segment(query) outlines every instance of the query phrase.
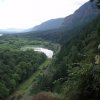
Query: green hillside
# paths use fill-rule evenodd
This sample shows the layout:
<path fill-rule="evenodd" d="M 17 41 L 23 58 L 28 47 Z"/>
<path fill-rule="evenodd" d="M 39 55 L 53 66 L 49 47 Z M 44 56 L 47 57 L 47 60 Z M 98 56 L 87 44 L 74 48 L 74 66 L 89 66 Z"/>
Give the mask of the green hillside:
<path fill-rule="evenodd" d="M 89 2 L 83 6 L 79 10 L 74 13 L 68 23 L 72 23 L 70 25 L 74 25 L 72 28 L 68 29 L 64 23 L 65 27 L 62 27 L 58 29 L 43 31 L 33 32 L 33 31 L 20 34 L 8 34 L 10 35 L 4 34 L 4 35 L 0 37 L 0 100 L 99 100 L 100 98 L 100 12 L 98 8 L 100 7 L 100 0 L 96 0 L 96 3 L 94 2 L 95 0 L 90 0 L 92 4 Z M 54 51 L 54 53 L 53 58 L 47 58 L 45 54 L 44 53 L 36 52 L 31 48 L 35 48 L 34 47 L 41 47 L 49 49 Z M 65 23 L 67 23 L 67 18 L 65 18 Z M 77 22 L 77 26 L 74 22 L 73 24 L 72 21 Z M 89 8 L 89 9 L 84 8 L 86 7 Z M 95 13 L 92 11 L 96 11 Z M 95 3 L 96 5 L 94 6 Z M 92 12 L 87 12 L 90 11 Z M 78 18 L 77 16 L 78 13 Z M 94 16 L 89 16 L 92 15 Z"/>
<path fill-rule="evenodd" d="M 100 68 L 100 62 L 99 60 L 97 64 L 96 62 L 96 58 L 94 57 L 99 56 L 100 51 L 98 47 L 100 43 L 100 16 L 97 17 L 97 18 L 90 23 L 84 27 L 84 29 L 68 42 L 62 45 L 61 51 L 60 52 L 53 61 L 51 65 L 44 74 L 39 77 L 36 84 L 33 83 L 33 89 L 31 90 L 32 94 L 37 94 L 43 91 L 50 92 L 55 95 L 53 95 L 55 99 L 53 100 L 60 100 L 58 99 L 65 100 L 81 100 L 79 99 L 86 100 L 98 100 L 98 99 L 100 96 L 100 72 L 99 74 Z M 41 99 L 42 97 L 42 96 L 46 94 L 47 93 L 45 93 L 41 95 Z M 60 97 L 58 96 L 61 95 Z M 52 100 L 54 99 L 49 99 Z M 55 97 L 56 95 L 56 99 Z M 37 98 L 36 100 L 38 100 Z"/>

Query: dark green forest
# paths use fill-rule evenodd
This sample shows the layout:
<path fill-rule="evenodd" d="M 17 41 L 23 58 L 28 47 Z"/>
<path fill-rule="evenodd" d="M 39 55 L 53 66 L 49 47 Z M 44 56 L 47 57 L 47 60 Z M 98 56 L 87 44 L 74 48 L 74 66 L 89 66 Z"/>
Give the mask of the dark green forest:
<path fill-rule="evenodd" d="M 97 17 L 87 23 L 84 23 L 69 30 L 64 27 L 58 29 L 45 31 L 24 33 L 22 34 L 5 35 L 1 37 L 0 38 L 0 100 L 53 100 L 100 100 L 100 15 L 97 16 Z M 52 59 L 48 59 L 45 54 L 37 52 L 33 50 L 21 50 L 21 47 L 26 46 L 28 45 L 32 45 L 37 45 L 41 47 L 46 47 L 54 51 L 54 55 Z M 27 81 L 32 75 L 32 81 L 31 85 L 25 92 L 21 94 L 16 96 L 16 91 L 20 84 L 25 83 L 25 84 L 29 81 Z M 100 0 L 97 0 L 96 3 L 97 7 L 100 8 Z M 9 97 L 10 96 L 13 98 L 9 99 L 8 99 Z M 89 0 L 92 2 L 95 0 Z M 12 94 L 15 93 L 14 95 Z"/>
<path fill-rule="evenodd" d="M 30 91 L 33 93 L 35 92 L 36 94 L 42 91 L 50 91 L 54 94 L 57 93 L 63 95 L 62 98 L 55 98 L 55 100 L 96 100 L 100 100 L 97 98 L 100 98 L 100 61 L 100 48 L 98 48 L 98 47 L 100 43 L 100 17 L 99 15 L 96 19 L 89 23 L 74 37 L 70 40 L 62 45 L 61 51 L 59 53 L 53 61 L 51 65 L 48 70 L 49 75 L 46 73 L 45 73 L 38 78 L 36 84 L 33 83 L 33 89 Z M 41 81 L 41 85 L 40 83 Z"/>
<path fill-rule="evenodd" d="M 5 49 L 4 51 L 4 49 L 0 49 L 0 100 L 5 100 L 7 96 L 8 96 L 15 90 L 17 86 L 29 77 L 37 70 L 38 70 L 39 65 L 45 61 L 46 57 L 45 55 L 41 53 L 37 53 L 32 50 L 22 51 Z"/>

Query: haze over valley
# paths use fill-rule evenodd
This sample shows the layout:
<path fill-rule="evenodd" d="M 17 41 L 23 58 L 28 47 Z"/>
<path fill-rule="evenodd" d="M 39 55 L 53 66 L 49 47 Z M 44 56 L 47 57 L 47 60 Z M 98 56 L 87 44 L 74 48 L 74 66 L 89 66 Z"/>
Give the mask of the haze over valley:
<path fill-rule="evenodd" d="M 0 100 L 99 100 L 100 98 L 100 0 L 68 0 L 70 1 L 62 0 L 0 0 Z"/>
<path fill-rule="evenodd" d="M 88 0 L 81 0 L 81 2 L 78 0 L 71 0 L 66 2 L 66 0 L 42 0 L 44 1 L 39 0 L 35 1 L 37 0 L 0 0 L 0 15 L 1 13 L 0 20 L 0 29 L 2 30 L 11 31 L 15 29 L 15 31 L 20 31 L 22 29 L 26 29 L 31 28 L 44 22 L 51 19 L 62 18 L 63 18 L 71 14 Z"/>

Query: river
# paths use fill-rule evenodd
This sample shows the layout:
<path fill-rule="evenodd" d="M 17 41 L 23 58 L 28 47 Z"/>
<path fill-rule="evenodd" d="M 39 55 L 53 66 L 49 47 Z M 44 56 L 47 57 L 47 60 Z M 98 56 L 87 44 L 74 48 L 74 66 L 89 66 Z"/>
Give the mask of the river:
<path fill-rule="evenodd" d="M 45 48 L 34 48 L 34 51 L 43 52 L 48 58 L 52 58 L 53 56 L 53 51 Z"/>
<path fill-rule="evenodd" d="M 3 36 L 3 34 L 0 34 L 0 36 Z"/>
<path fill-rule="evenodd" d="M 48 58 L 52 58 L 54 53 L 53 51 L 46 48 L 38 47 L 36 47 L 32 46 L 34 47 L 30 46 L 24 46 L 26 47 L 22 47 L 21 50 L 25 50 L 32 49 L 35 51 L 44 53 Z"/>

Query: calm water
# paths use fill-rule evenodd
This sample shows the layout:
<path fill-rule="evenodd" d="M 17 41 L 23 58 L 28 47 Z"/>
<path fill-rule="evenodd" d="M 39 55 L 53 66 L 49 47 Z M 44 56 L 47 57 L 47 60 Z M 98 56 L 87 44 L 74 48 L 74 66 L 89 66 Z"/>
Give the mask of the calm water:
<path fill-rule="evenodd" d="M 38 47 L 28 46 L 24 46 L 26 47 L 22 47 L 21 50 L 25 50 L 32 49 L 35 51 L 41 52 L 45 54 L 48 58 L 52 58 L 53 56 L 53 51 L 46 48 Z"/>
<path fill-rule="evenodd" d="M 3 36 L 3 34 L 0 34 L 0 36 Z"/>
<path fill-rule="evenodd" d="M 52 58 L 53 56 L 53 51 L 45 48 L 34 48 L 34 52 L 35 51 L 43 52 L 48 58 Z"/>

